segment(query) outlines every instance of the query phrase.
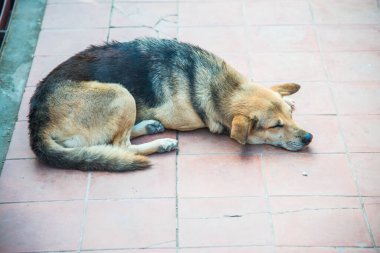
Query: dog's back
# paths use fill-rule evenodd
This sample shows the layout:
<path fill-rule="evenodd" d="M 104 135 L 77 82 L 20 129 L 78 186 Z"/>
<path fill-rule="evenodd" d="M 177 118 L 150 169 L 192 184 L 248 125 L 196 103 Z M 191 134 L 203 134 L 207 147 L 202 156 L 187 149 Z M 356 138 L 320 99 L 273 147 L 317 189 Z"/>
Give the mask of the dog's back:
<path fill-rule="evenodd" d="M 145 38 L 123 43 L 115 42 L 109 43 L 102 46 L 93 46 L 84 51 L 79 53 L 60 65 L 49 74 L 40 84 L 40 86 L 53 86 L 65 80 L 80 81 L 98 81 L 104 83 L 118 83 L 124 86 L 137 100 L 136 102 L 149 107 L 156 107 L 163 103 L 162 95 L 171 95 L 176 92 L 176 83 L 181 82 L 187 82 L 191 85 L 198 81 L 203 79 L 196 77 L 200 74 L 199 69 L 206 76 L 216 76 L 221 71 L 223 62 L 221 59 L 196 46 L 171 40 Z"/>

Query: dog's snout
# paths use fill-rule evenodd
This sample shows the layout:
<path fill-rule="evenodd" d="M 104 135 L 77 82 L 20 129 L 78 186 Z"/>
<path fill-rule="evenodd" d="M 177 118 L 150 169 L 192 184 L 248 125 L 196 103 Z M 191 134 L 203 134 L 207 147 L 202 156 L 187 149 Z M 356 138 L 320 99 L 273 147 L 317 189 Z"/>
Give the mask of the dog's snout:
<path fill-rule="evenodd" d="M 313 137 L 314 136 L 310 133 L 306 133 L 302 138 L 302 144 L 303 142 L 306 146 L 307 145 L 312 141 Z"/>

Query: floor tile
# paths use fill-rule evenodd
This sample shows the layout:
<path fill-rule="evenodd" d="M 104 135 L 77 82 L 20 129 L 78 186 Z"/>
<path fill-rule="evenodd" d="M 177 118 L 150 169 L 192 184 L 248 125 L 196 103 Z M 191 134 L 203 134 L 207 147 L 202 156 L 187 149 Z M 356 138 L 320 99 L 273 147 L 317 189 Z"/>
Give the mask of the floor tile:
<path fill-rule="evenodd" d="M 276 249 L 276 253 L 305 253 L 303 252 L 312 253 L 338 253 L 340 252 L 336 249 L 332 248 L 328 248 L 322 247 L 324 248 L 318 247 L 277 247 Z"/>
<path fill-rule="evenodd" d="M 249 40 L 249 47 L 252 52 L 256 52 L 260 53 L 267 52 L 292 51 L 318 51 L 319 49 L 317 41 L 317 37 L 313 27 L 309 26 L 254 26 L 248 28 L 247 32 Z"/>
<path fill-rule="evenodd" d="M 312 253 L 377 253 L 376 249 L 372 249 L 356 247 L 352 248 L 353 247 L 307 247 L 309 246 L 304 247 L 300 246 L 301 247 L 277 247 L 276 249 L 276 253 L 305 253 L 303 252 Z"/>
<path fill-rule="evenodd" d="M 313 138 L 312 142 L 308 146 L 308 147 L 301 151 L 298 152 L 303 153 L 344 153 L 345 149 L 343 141 L 338 123 L 337 117 L 333 115 L 294 115 L 294 120 L 300 127 L 313 134 Z M 270 153 L 274 152 L 283 153 L 290 153 L 287 150 L 269 145 L 265 145 L 263 148 L 263 153 Z"/>
<path fill-rule="evenodd" d="M 307 251 L 307 253 L 377 253 L 377 249 L 353 247 L 355 248 L 347 247 L 338 247 L 340 248 L 332 247 L 281 247 L 259 246 L 241 246 L 233 247 L 209 247 L 183 248 L 179 249 L 178 253 L 228 253 L 232 252 L 237 253 L 295 253 L 303 253 Z M 176 249 L 131 249 L 129 250 L 107 250 L 107 252 L 116 253 L 172 253 L 176 252 Z M 90 252 L 97 253 L 102 253 L 105 251 L 99 251 L 95 250 Z"/>
<path fill-rule="evenodd" d="M 164 249 L 131 249 L 119 250 L 121 249 L 113 250 L 109 250 L 107 249 L 106 251 L 102 250 L 92 250 L 89 252 L 94 253 L 105 253 L 103 252 L 112 253 L 175 253 L 177 252 L 175 248 L 173 249 L 166 248 Z"/>
<path fill-rule="evenodd" d="M 321 82 L 300 82 L 301 89 L 295 94 L 289 98 L 296 100 L 296 104 L 295 114 L 314 114 L 318 115 L 325 114 L 335 114 L 336 112 L 332 98 L 332 93 L 331 95 L 330 89 L 325 83 Z"/>
<path fill-rule="evenodd" d="M 16 122 L 15 127 L 13 134 L 8 151 L 6 158 L 9 159 L 33 158 L 35 158 L 36 157 L 30 147 L 28 128 L 28 122 L 26 121 L 19 121 L 21 122 Z"/>
<path fill-rule="evenodd" d="M 179 150 L 180 154 L 211 154 L 234 153 L 240 154 L 247 153 L 260 153 L 260 145 L 241 145 L 236 141 L 232 139 L 227 135 L 219 134 L 214 134 L 210 133 L 208 129 L 202 129 L 194 131 L 186 132 L 179 132 Z"/>
<path fill-rule="evenodd" d="M 380 152 L 380 134 L 378 130 L 378 127 L 380 123 L 380 116 L 376 115 L 371 116 L 369 115 L 358 115 L 356 116 L 341 116 L 340 123 L 342 128 L 343 134 L 347 147 L 350 152 Z"/>
<path fill-rule="evenodd" d="M 282 0 L 278 1 L 274 0 L 258 0 L 256 1 L 247 1 L 245 8 L 246 14 L 247 23 L 250 25 L 256 25 L 279 24 L 312 24 L 312 18 L 307 1 L 289 0 Z"/>
<path fill-rule="evenodd" d="M 380 196 L 380 184 L 379 186 L 380 178 L 379 168 L 380 160 L 380 154 L 376 153 L 371 154 L 350 154 L 351 161 L 354 167 L 357 181 L 359 186 L 359 193 L 364 196 Z"/>
<path fill-rule="evenodd" d="M 108 27 L 109 23 L 109 17 L 111 10 L 111 3 L 89 2 L 78 2 L 76 3 L 68 3 L 63 6 L 58 4 L 48 4 L 46 7 L 43 21 L 42 25 L 42 29 L 51 28 L 93 28 Z M 70 18 L 67 16 L 70 15 Z"/>
<path fill-rule="evenodd" d="M 274 195 L 356 195 L 357 192 L 353 176 L 345 155 L 341 154 L 298 154 L 268 155 L 264 154 L 262 164 L 264 172 L 264 178 L 266 182 L 269 194 Z"/>
<path fill-rule="evenodd" d="M 313 140 L 309 147 L 309 152 L 324 153 L 340 153 L 345 152 L 345 149 L 336 116 L 332 115 L 316 115 L 310 116 L 304 115 L 302 116 L 297 116 L 296 121 L 298 124 L 308 131 L 314 135 Z"/>
<path fill-rule="evenodd" d="M 175 247 L 176 235 L 176 228 L 175 199 L 153 199 L 145 200 L 141 199 L 139 200 L 107 201 L 90 201 L 88 205 L 87 217 L 82 249 L 109 249 L 132 248 L 150 248 Z"/>
<path fill-rule="evenodd" d="M 319 40 L 320 46 L 322 51 L 347 51 L 366 50 L 370 51 L 375 50 L 380 50 L 380 46 L 378 42 L 380 39 L 380 26 L 376 25 L 368 26 L 348 26 L 337 25 L 333 26 L 319 26 L 316 28 L 318 32 L 319 36 Z"/>
<path fill-rule="evenodd" d="M 99 3 L 103 3 L 112 2 L 112 0 L 48 0 L 48 4 L 64 4 L 71 3 L 86 2 L 97 3 L 95 4 Z"/>
<path fill-rule="evenodd" d="M 68 59 L 71 56 L 65 55 L 60 55 L 56 56 L 34 56 L 32 66 L 30 70 L 28 79 L 27 84 L 27 86 L 37 86 L 38 83 L 49 74 L 50 70 L 51 71 L 61 63 Z"/>
<path fill-rule="evenodd" d="M 283 199 L 271 197 L 271 204 L 275 206 L 272 217 L 277 245 L 310 246 L 349 246 L 364 247 L 373 246 L 370 237 L 359 203 L 356 201 L 345 207 L 335 204 L 334 198 L 327 199 L 326 198 L 318 198 L 310 197 L 313 199 L 304 198 L 300 199 L 296 197 Z M 285 203 L 285 207 L 281 209 L 281 203 L 276 203 L 278 200 Z M 293 208 L 287 201 L 295 202 Z M 305 201 L 306 203 L 303 207 L 302 203 Z"/>
<path fill-rule="evenodd" d="M 177 0 L 115 0 L 115 2 L 150 2 L 154 3 L 167 2 L 177 2 Z M 178 0 L 181 1 L 188 1 L 186 0 Z M 199 0 L 195 0 L 193 1 L 197 1 Z M 191 1 L 193 0 L 188 0 Z"/>
<path fill-rule="evenodd" d="M 366 213 L 367 213 L 369 225 L 370 225 L 373 236 L 376 246 L 380 246 L 380 198 L 378 197 L 376 198 L 364 198 L 364 204 Z"/>
<path fill-rule="evenodd" d="M 184 42 L 188 42 L 199 46 L 211 52 L 217 53 L 221 52 L 236 53 L 247 53 L 248 48 L 245 39 L 245 32 L 244 27 L 179 27 L 179 39 Z"/>
<path fill-rule="evenodd" d="M 334 98 L 339 114 L 378 114 L 380 111 L 380 82 L 371 82 L 367 83 L 363 82 L 358 82 L 354 83 L 333 83 L 332 90 L 334 94 Z"/>
<path fill-rule="evenodd" d="M 113 10 L 111 24 L 112 27 L 117 27 L 134 26 L 132 27 L 141 26 L 153 27 L 160 24 L 176 26 L 177 20 L 177 3 L 173 2 L 146 2 L 142 3 L 136 2 L 115 2 L 113 5 Z"/>
<path fill-rule="evenodd" d="M 243 3 L 239 1 L 231 2 L 225 1 L 213 2 L 203 1 L 196 4 L 189 2 L 179 2 L 179 25 L 182 26 L 236 26 L 244 24 L 243 9 Z M 196 16 L 193 15 L 196 13 Z"/>
<path fill-rule="evenodd" d="M 84 210 L 83 201 L 75 201 L 73 202 L 56 202 L 34 203 L 4 204 L 0 205 L 0 252 L 23 252 L 52 251 L 78 250 L 80 239 L 81 224 Z"/>
<path fill-rule="evenodd" d="M 354 81 L 358 82 L 369 81 L 380 81 L 380 52 L 349 52 L 331 53 L 327 53 L 324 55 L 328 73 L 331 81 Z"/>
<path fill-rule="evenodd" d="M 226 197 L 224 198 L 180 198 L 178 206 L 179 206 L 179 217 L 181 220 L 204 219 L 240 218 L 248 215 L 259 214 L 264 214 L 269 212 L 269 206 L 266 198 L 262 197 Z"/>
<path fill-rule="evenodd" d="M 280 196 L 275 197 L 270 197 L 270 201 L 271 209 L 274 215 L 279 215 L 283 213 L 289 213 L 304 212 L 316 210 L 323 210 L 346 209 L 361 209 L 361 205 L 359 197 L 346 197 L 324 196 L 298 196 L 294 197 Z"/>
<path fill-rule="evenodd" d="M 249 58 L 247 54 L 241 53 L 233 54 L 226 52 L 219 52 L 218 55 L 220 57 L 228 64 L 235 69 L 248 78 L 250 77 L 251 73 L 249 65 Z"/>
<path fill-rule="evenodd" d="M 258 246 L 244 247 L 238 246 L 240 247 L 212 247 L 198 248 L 200 247 L 194 248 L 189 248 L 181 249 L 180 248 L 179 253 L 231 253 L 229 252 L 238 253 L 273 253 L 275 252 L 273 247 L 263 246 Z"/>
<path fill-rule="evenodd" d="M 367 249 L 353 248 L 342 248 L 344 249 L 340 249 L 342 253 L 378 253 L 378 250 L 374 249 L 376 248 L 370 249 L 372 248 Z"/>
<path fill-rule="evenodd" d="M 126 198 L 138 198 L 145 197 L 143 198 L 160 197 L 176 197 L 176 159 L 174 151 L 173 153 L 161 154 L 150 156 L 150 159 L 153 165 L 150 169 L 143 170 L 121 174 L 117 173 L 94 173 L 92 177 L 89 198 L 92 199 L 103 199 Z"/>
<path fill-rule="evenodd" d="M 24 160 L 6 160 L 2 172 L 0 179 L 0 202 L 40 201 L 63 200 L 84 199 L 86 193 L 87 183 L 87 173 L 79 171 L 53 169 L 40 163 L 34 159 L 26 159 Z"/>
<path fill-rule="evenodd" d="M 107 29 L 100 28 L 102 29 L 95 29 L 73 30 L 42 30 L 40 33 L 38 43 L 36 48 L 35 55 L 71 55 L 85 49 L 91 45 L 97 45 L 102 44 L 106 41 L 107 37 Z"/>
<path fill-rule="evenodd" d="M 318 24 L 380 24 L 380 13 L 378 12 L 378 8 L 376 0 L 346 0 L 334 1 L 334 2 L 326 0 L 311 0 L 310 2 L 315 22 Z"/>
<path fill-rule="evenodd" d="M 287 82 L 304 81 L 321 81 L 326 80 L 326 78 L 322 64 L 321 56 L 317 53 L 304 53 L 298 52 L 296 53 L 251 54 L 250 53 L 253 76 L 256 81 L 283 81 Z"/>
<path fill-rule="evenodd" d="M 19 112 L 18 115 L 18 120 L 28 120 L 29 108 L 29 106 L 30 100 L 35 91 L 36 87 L 26 87 L 24 93 L 20 106 Z"/>
<path fill-rule="evenodd" d="M 248 245 L 252 244 L 257 245 L 268 245 L 273 241 L 266 201 L 262 198 L 203 198 L 201 199 L 182 199 L 179 203 L 179 243 L 181 247 L 218 246 Z"/>
<path fill-rule="evenodd" d="M 122 42 L 125 42 L 130 41 L 137 38 L 147 37 L 164 38 L 169 39 L 176 38 L 177 36 L 177 28 L 173 27 L 165 26 L 160 27 L 155 29 L 147 27 L 137 27 L 115 28 L 111 28 L 110 30 L 109 41 L 114 41 L 114 40 Z"/>
<path fill-rule="evenodd" d="M 264 187 L 261 174 L 259 158 L 257 156 L 221 155 L 182 155 L 178 157 L 178 195 L 181 197 L 214 197 L 237 196 L 260 196 L 264 194 Z"/>

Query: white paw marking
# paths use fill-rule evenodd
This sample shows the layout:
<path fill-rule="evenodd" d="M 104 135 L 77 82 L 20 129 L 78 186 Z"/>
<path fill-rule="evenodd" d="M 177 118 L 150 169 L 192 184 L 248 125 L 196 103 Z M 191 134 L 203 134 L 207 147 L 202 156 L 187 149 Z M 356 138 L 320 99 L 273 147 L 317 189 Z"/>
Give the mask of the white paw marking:
<path fill-rule="evenodd" d="M 158 152 L 161 153 L 165 152 L 169 152 L 178 148 L 178 141 L 176 139 L 166 138 L 164 139 L 160 139 L 160 145 L 158 149 Z"/>

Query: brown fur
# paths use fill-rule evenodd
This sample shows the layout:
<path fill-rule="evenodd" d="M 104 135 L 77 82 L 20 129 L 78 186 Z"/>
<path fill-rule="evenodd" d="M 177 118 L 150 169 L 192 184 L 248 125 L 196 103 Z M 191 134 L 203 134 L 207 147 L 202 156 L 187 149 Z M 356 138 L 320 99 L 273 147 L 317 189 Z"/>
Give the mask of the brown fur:
<path fill-rule="evenodd" d="M 177 146 L 177 141 L 173 139 L 161 139 L 138 145 L 132 145 L 130 139 L 146 134 L 162 132 L 164 128 L 186 131 L 207 127 L 212 133 L 230 132 L 230 137 L 242 144 L 269 144 L 296 151 L 301 149 L 310 143 L 312 135 L 301 129 L 292 119 L 293 103 L 283 97 L 298 92 L 300 85 L 291 83 L 274 86 L 270 89 L 254 83 L 246 78 L 220 58 L 204 50 L 192 45 L 172 40 L 140 39 L 131 42 L 107 44 L 99 47 L 92 47 L 74 56 L 56 68 L 41 82 L 31 100 L 29 123 L 31 145 L 38 158 L 56 167 L 96 170 L 123 171 L 137 169 L 148 165 L 148 159 L 143 155 L 174 150 Z"/>

